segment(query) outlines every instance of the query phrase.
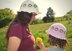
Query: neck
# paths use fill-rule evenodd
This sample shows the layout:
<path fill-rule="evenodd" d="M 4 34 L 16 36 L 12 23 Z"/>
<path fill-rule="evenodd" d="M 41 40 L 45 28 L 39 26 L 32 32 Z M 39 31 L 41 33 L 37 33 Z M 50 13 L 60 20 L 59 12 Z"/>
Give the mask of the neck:
<path fill-rule="evenodd" d="M 60 48 L 57 46 L 52 46 L 55 48 Z"/>
<path fill-rule="evenodd" d="M 60 48 L 58 45 L 56 46 L 51 46 L 55 48 Z"/>

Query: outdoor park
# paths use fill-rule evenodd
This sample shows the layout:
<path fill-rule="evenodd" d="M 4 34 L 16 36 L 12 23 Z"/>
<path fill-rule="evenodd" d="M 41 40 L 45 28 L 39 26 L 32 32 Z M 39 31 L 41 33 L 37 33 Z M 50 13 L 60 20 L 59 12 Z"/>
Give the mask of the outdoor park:
<path fill-rule="evenodd" d="M 46 35 L 45 30 L 47 30 L 50 26 L 51 24 L 56 23 L 61 23 L 65 25 L 67 29 L 67 34 L 66 35 L 68 43 L 65 49 L 65 51 L 72 51 L 72 10 L 69 10 L 68 13 L 67 11 L 65 15 L 59 17 L 55 17 L 55 14 L 53 8 L 49 7 L 47 10 L 46 17 L 45 15 L 42 19 L 38 19 L 38 18 L 29 26 L 30 30 L 33 34 L 35 38 L 40 37 L 42 38 L 42 42 L 43 41 L 45 46 L 48 47 L 50 46 L 47 41 L 48 37 L 47 39 L 47 33 Z M 0 51 L 6 51 L 7 47 L 6 40 L 6 33 L 10 23 L 15 17 L 17 15 L 9 8 L 3 8 L 5 9 L 0 9 Z M 40 51 L 39 46 L 38 48 L 37 43 L 35 43 L 35 48 L 36 46 L 37 51 Z"/>

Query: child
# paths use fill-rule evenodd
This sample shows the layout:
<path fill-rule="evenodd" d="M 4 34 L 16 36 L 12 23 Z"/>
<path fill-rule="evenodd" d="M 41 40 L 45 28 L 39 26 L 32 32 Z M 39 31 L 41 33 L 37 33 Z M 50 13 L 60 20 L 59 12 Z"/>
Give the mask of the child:
<path fill-rule="evenodd" d="M 48 41 L 51 46 L 51 47 L 47 49 L 48 48 L 45 48 L 44 44 L 41 42 L 38 43 L 39 48 L 43 51 L 64 51 L 64 49 L 67 43 L 66 36 L 65 38 L 66 32 L 66 27 L 60 23 L 55 23 L 51 25 L 48 30 L 46 30 L 47 35 L 48 33 Z"/>

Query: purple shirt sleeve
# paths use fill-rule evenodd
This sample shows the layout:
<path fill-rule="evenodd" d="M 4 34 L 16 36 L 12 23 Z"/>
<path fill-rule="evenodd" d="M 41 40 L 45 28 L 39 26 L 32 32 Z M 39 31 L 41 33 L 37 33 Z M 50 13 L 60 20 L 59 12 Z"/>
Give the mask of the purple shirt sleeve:
<path fill-rule="evenodd" d="M 22 39 L 22 35 L 21 26 L 19 24 L 15 24 L 11 26 L 9 31 L 8 36 L 9 37 L 15 36 L 21 39 Z"/>

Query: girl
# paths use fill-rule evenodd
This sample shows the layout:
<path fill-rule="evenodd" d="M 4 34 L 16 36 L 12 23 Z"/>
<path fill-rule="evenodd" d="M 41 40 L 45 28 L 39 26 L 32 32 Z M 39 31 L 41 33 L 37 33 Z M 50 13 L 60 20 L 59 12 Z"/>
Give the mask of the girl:
<path fill-rule="evenodd" d="M 67 43 L 66 36 L 65 38 L 66 32 L 66 27 L 60 23 L 54 23 L 56 24 L 52 24 L 49 28 L 50 29 L 46 30 L 46 32 L 48 35 L 48 41 L 51 46 L 51 47 L 47 49 L 47 47 L 46 49 L 42 42 L 39 42 L 38 46 L 40 47 L 42 51 L 64 51 L 64 49 Z"/>

